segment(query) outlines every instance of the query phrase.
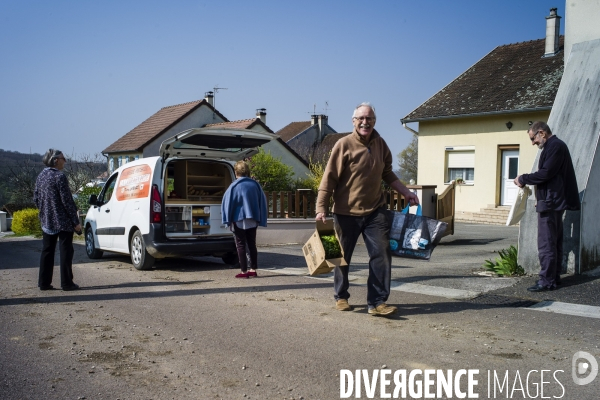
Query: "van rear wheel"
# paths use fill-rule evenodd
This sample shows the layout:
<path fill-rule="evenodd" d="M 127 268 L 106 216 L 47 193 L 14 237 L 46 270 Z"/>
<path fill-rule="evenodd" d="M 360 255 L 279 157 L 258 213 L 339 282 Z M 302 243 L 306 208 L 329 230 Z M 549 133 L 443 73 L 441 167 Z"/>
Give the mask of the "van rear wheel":
<path fill-rule="evenodd" d="M 138 229 L 133 235 L 130 244 L 130 250 L 131 260 L 134 267 L 138 270 L 147 270 L 151 268 L 154 264 L 155 258 L 148 253 L 141 233 Z"/>

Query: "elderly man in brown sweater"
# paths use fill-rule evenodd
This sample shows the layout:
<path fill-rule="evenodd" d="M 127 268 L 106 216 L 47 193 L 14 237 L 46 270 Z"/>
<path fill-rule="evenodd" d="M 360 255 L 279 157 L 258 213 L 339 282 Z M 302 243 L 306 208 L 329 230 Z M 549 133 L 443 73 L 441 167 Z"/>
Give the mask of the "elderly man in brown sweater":
<path fill-rule="evenodd" d="M 325 222 L 330 198 L 333 197 L 333 210 L 334 226 L 348 266 L 334 268 L 334 294 L 337 310 L 350 312 L 348 271 L 353 252 L 360 234 L 362 234 L 369 256 L 369 275 L 367 283 L 367 302 L 369 314 L 387 316 L 395 313 L 398 308 L 385 304 L 390 294 L 391 268 L 391 251 L 389 245 L 389 225 L 384 194 L 381 187 L 382 180 L 404 196 L 411 205 L 419 204 L 418 197 L 404 186 L 392 170 L 392 155 L 385 141 L 374 129 L 376 119 L 375 108 L 369 103 L 361 103 L 355 110 L 352 118 L 354 129 L 352 133 L 339 140 L 334 146 L 319 187 L 316 209 L 316 219 Z"/>

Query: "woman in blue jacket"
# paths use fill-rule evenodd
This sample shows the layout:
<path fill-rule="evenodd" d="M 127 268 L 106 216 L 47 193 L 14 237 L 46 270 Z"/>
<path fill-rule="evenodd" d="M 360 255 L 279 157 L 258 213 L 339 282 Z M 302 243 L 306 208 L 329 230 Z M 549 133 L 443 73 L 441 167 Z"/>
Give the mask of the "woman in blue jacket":
<path fill-rule="evenodd" d="M 267 227 L 267 208 L 266 197 L 259 183 L 250 178 L 250 170 L 248 164 L 243 161 L 238 161 L 234 167 L 236 178 L 224 194 L 222 205 L 222 222 L 231 228 L 234 234 L 241 271 L 235 278 L 247 278 L 251 276 L 256 277 L 257 261 L 256 232 L 258 226 Z M 250 266 L 248 266 L 247 252 L 250 257 Z"/>

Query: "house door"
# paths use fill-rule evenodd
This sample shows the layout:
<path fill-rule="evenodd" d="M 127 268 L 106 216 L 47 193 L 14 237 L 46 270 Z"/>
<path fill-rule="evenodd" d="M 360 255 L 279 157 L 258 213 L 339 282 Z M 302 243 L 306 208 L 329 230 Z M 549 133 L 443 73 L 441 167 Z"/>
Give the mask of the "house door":
<path fill-rule="evenodd" d="M 514 184 L 514 179 L 518 176 L 519 150 L 503 150 L 502 155 L 501 199 L 501 205 L 505 206 L 509 206 L 514 203 L 519 187 Z"/>

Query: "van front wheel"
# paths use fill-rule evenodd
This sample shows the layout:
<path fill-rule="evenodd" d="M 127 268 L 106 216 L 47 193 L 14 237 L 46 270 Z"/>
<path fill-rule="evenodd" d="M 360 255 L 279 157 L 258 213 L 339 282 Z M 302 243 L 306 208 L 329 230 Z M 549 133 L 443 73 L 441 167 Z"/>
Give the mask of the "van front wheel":
<path fill-rule="evenodd" d="M 93 233 L 93 229 L 90 227 L 85 230 L 85 237 L 86 253 L 90 259 L 97 259 L 102 258 L 103 252 L 95 247 L 95 241 Z"/>
<path fill-rule="evenodd" d="M 147 270 L 151 268 L 155 262 L 155 258 L 148 253 L 141 233 L 139 230 L 133 234 L 130 245 L 130 252 L 132 263 L 135 268 L 139 270 Z"/>

